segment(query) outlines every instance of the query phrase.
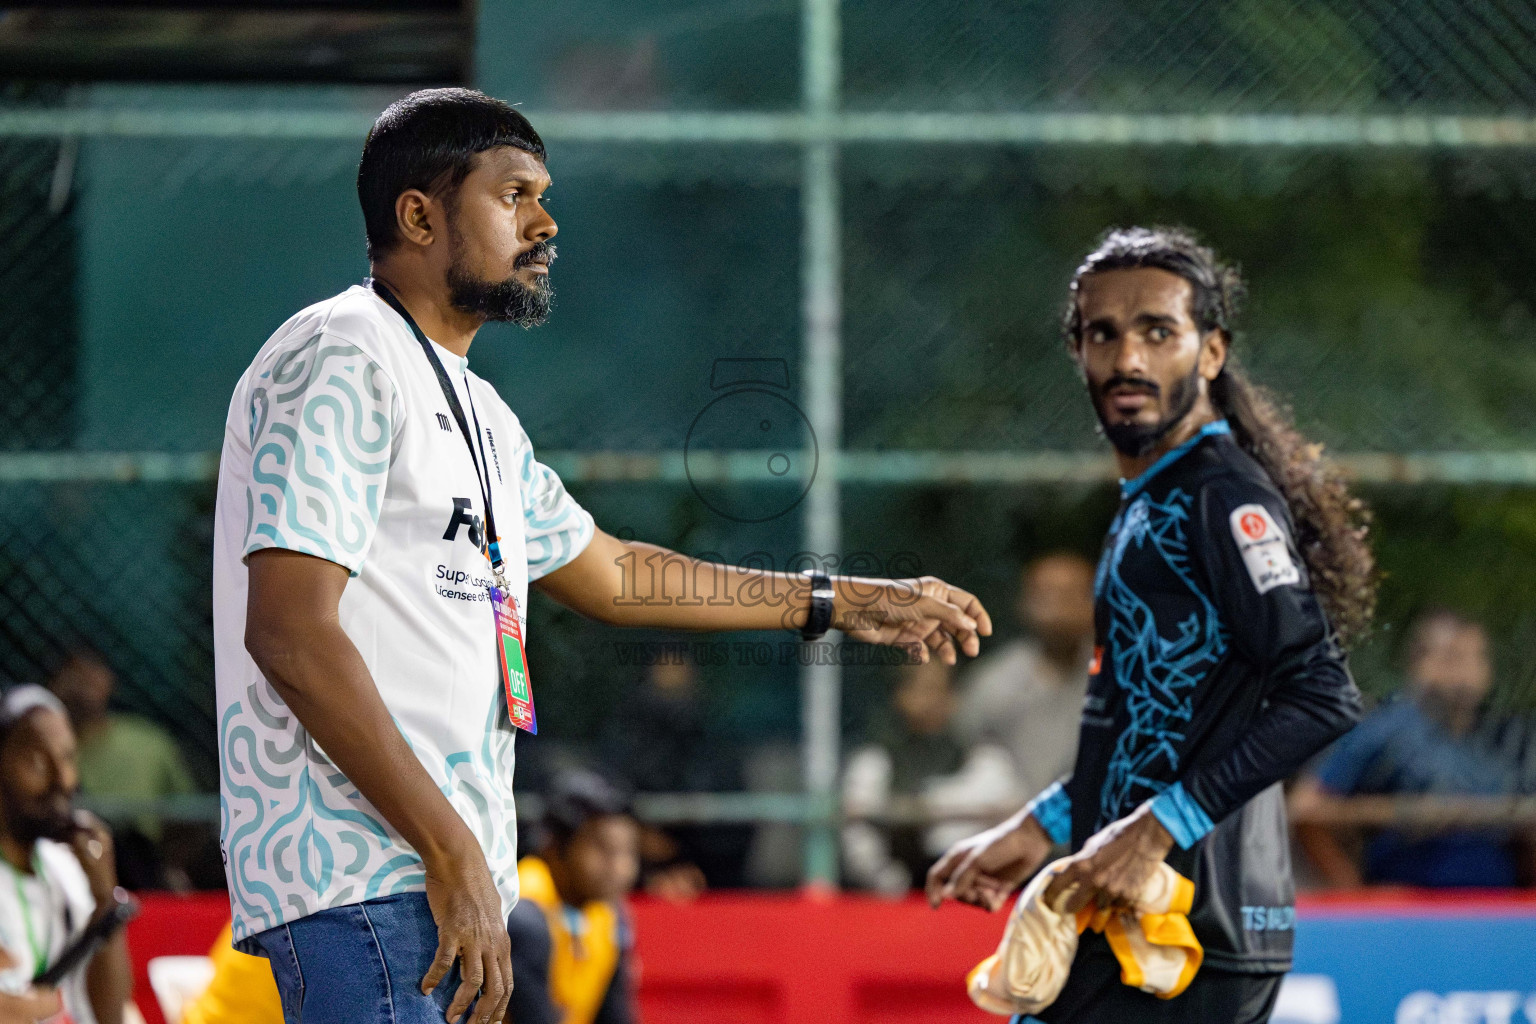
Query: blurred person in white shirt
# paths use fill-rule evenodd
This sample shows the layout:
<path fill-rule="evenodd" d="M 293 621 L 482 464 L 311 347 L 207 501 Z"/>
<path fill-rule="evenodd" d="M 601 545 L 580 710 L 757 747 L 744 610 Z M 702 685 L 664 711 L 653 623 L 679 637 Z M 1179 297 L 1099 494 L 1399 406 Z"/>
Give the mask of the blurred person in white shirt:
<path fill-rule="evenodd" d="M 854 750 L 848 759 L 843 776 L 844 813 L 850 817 L 885 814 L 895 808 L 895 798 L 914 798 L 919 811 L 943 811 L 947 818 L 925 825 L 855 820 L 844 826 L 842 837 L 843 862 L 848 881 L 855 886 L 893 896 L 903 895 L 919 883 L 928 867 L 951 843 L 973 832 L 977 824 L 1023 794 L 1008 752 L 995 743 L 966 744 L 952 730 L 957 703 L 954 667 L 934 661 L 902 665 L 889 711 L 872 729 L 870 741 Z M 975 819 L 957 820 L 952 816 L 975 810 Z"/>
<path fill-rule="evenodd" d="M 100 821 L 72 806 L 78 783 L 75 736 L 62 703 L 41 686 L 27 685 L 10 688 L 0 698 L 0 863 L 0 980 L 0 1022 L 56 1019 L 77 1024 L 120 1024 L 133 983 L 125 939 L 121 932 L 99 948 L 84 967 L 69 975 L 57 992 L 38 988 L 32 982 L 98 914 L 114 906 L 116 880 L 111 835 Z"/>
<path fill-rule="evenodd" d="M 1054 552 L 1033 560 L 1023 568 L 1016 614 L 1025 636 L 994 645 L 961 674 L 961 701 L 955 720 L 956 731 L 967 743 L 997 743 L 1010 752 L 1024 792 L 1037 793 L 1072 769 L 1092 650 L 1094 569 L 1091 563 L 1073 552 Z"/>

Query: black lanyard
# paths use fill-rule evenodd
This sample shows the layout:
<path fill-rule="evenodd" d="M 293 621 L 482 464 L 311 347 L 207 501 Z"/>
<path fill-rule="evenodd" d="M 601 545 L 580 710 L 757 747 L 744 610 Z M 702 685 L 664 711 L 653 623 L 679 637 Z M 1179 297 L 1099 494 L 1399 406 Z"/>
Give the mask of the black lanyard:
<path fill-rule="evenodd" d="M 483 438 L 471 397 L 470 402 L 470 415 L 473 419 L 476 439 L 480 444 L 477 458 L 476 443 L 470 440 L 469 424 L 455 389 L 431 342 L 423 333 L 412 316 L 390 289 L 381 281 L 373 278 L 371 285 L 375 292 L 403 318 L 420 344 L 436 375 L 444 396 L 468 448 L 480 488 L 485 510 L 485 539 L 488 545 L 490 561 L 499 586 L 503 586 L 504 572 L 495 525 L 489 480 L 489 465 L 485 457 Z M 466 396 L 469 389 L 466 380 Z"/>

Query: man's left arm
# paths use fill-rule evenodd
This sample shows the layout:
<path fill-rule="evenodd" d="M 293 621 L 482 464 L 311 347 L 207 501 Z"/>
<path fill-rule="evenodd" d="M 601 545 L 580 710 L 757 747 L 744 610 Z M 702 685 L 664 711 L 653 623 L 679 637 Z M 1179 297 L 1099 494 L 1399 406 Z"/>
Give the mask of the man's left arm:
<path fill-rule="evenodd" d="M 811 601 L 809 578 L 802 574 L 704 561 L 644 542 L 623 541 L 595 528 L 589 543 L 567 563 L 537 579 L 535 585 L 547 595 L 586 616 L 611 625 L 705 631 L 800 629 L 805 625 Z M 990 635 L 992 623 L 976 597 L 933 577 L 894 580 L 857 576 L 833 576 L 833 627 L 865 642 L 913 646 L 925 661 L 931 652 L 953 665 L 958 651 L 974 657 L 979 651 L 979 637 Z"/>
<path fill-rule="evenodd" d="M 1307 570 L 1290 535 L 1285 509 L 1271 493 L 1219 480 L 1203 487 L 1190 528 L 1192 546 L 1199 546 L 1206 581 L 1239 656 L 1250 665 L 1265 689 L 1254 721 L 1227 752 L 1190 771 L 1168 789 L 1090 839 L 1071 870 L 1061 873 L 1046 894 L 1049 901 L 1075 888 L 1065 905 L 1073 911 L 1096 897 L 1101 904 L 1127 905 L 1174 845 L 1187 850 L 1226 817 L 1264 789 L 1293 775 L 1314 755 L 1357 723 L 1361 714 L 1360 695 L 1349 674 L 1343 652 L 1307 577 Z"/>
<path fill-rule="evenodd" d="M 773 571 L 766 566 L 734 566 L 698 559 L 651 544 L 621 540 L 596 528 L 591 516 L 569 494 L 555 471 L 537 461 L 526 433 L 519 428 L 513 464 L 520 479 L 529 581 L 551 598 L 588 617 L 611 625 L 705 631 L 801 629 L 807 621 L 811 600 L 811 582 L 805 574 Z M 990 636 L 992 623 L 976 597 L 931 577 L 895 580 L 848 575 L 833 577 L 833 626 L 859 641 L 908 646 L 925 662 L 933 652 L 952 665 L 960 651 L 971 657 L 979 653 L 979 636 Z"/>
<path fill-rule="evenodd" d="M 1152 810 L 1181 848 L 1189 848 L 1217 823 L 1267 787 L 1291 777 L 1324 748 L 1361 720 L 1361 697 L 1349 673 L 1344 652 L 1309 582 L 1306 566 L 1297 551 L 1283 507 L 1267 492 L 1246 495 L 1218 482 L 1205 487 L 1199 503 L 1208 578 L 1237 652 L 1254 670 L 1264 688 L 1262 703 L 1252 722 L 1227 754 L 1204 763 L 1153 801 Z"/>

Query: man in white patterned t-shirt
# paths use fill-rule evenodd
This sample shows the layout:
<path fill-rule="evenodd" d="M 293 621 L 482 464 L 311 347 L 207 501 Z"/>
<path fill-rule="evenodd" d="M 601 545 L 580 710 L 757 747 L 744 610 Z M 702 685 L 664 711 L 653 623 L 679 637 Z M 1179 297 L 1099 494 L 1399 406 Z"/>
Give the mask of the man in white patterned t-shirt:
<path fill-rule="evenodd" d="M 458 1020 L 501 1021 L 512 982 L 505 919 L 516 898 L 513 727 L 534 725 L 522 650 L 528 584 L 576 611 L 614 625 L 723 630 L 841 628 L 860 640 L 911 645 L 922 657 L 972 655 L 991 625 L 975 597 L 932 578 L 899 581 L 773 573 L 704 562 L 604 533 L 535 457 L 527 433 L 491 386 L 468 370 L 467 350 L 486 320 L 536 325 L 548 314 L 555 225 L 540 203 L 549 181 L 543 144 L 526 119 L 506 104 L 466 89 L 419 91 L 386 109 L 368 135 L 358 174 L 373 279 L 296 314 L 268 340 L 234 389 L 220 466 L 214 552 L 214 617 L 225 855 L 237 945 L 270 959 L 289 1023 Z M 696 589 L 722 598 L 695 604 L 627 592 L 624 566 L 658 556 L 681 563 Z"/>

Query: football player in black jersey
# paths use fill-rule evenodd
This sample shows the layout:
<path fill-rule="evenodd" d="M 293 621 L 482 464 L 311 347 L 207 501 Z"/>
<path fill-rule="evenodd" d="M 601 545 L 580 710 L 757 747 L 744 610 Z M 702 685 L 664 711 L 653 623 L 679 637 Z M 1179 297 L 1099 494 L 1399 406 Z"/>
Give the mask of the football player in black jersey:
<path fill-rule="evenodd" d="M 1201 970 L 1185 993 L 1166 1002 L 1126 985 L 1104 938 L 1084 934 L 1063 993 L 1039 1018 L 1051 1024 L 1122 1021 L 1228 1024 L 1267 1021 L 1290 957 L 1295 913 L 1281 782 L 1359 719 L 1359 696 L 1346 667 L 1344 646 L 1369 626 L 1377 574 L 1365 536 L 1368 513 L 1318 446 L 1303 439 L 1273 396 L 1249 382 L 1232 360 L 1232 322 L 1242 290 L 1240 275 L 1184 230 L 1131 228 L 1109 232 L 1075 273 L 1065 323 L 1067 342 L 1123 476 L 1120 504 L 1095 574 L 1095 645 L 1074 770 L 1007 821 L 952 848 L 929 872 L 928 893 L 935 906 L 946 896 L 996 911 L 1060 844 L 1074 857 L 1045 893 L 1053 907 L 1125 907 L 1163 860 L 1196 886 L 1191 921 L 1206 954 Z"/>

